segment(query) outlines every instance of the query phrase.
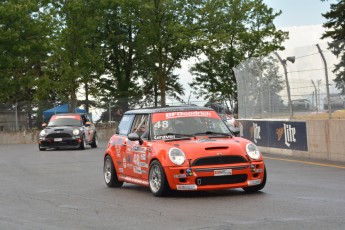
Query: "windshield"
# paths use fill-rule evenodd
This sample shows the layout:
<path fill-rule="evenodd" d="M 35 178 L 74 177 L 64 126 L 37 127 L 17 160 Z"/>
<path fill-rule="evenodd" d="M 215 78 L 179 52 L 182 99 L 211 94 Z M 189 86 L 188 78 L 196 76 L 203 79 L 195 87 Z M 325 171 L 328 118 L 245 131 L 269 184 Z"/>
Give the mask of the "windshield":
<path fill-rule="evenodd" d="M 48 124 L 48 127 L 65 126 L 81 126 L 81 122 L 80 117 L 76 116 L 69 117 L 65 116 L 55 116 L 57 117 L 52 117 Z"/>
<path fill-rule="evenodd" d="M 165 116 L 153 117 L 153 124 L 152 122 L 153 130 L 153 139 L 169 139 L 199 135 L 219 134 L 222 135 L 231 135 L 230 131 L 224 122 L 212 111 L 207 111 L 210 115 L 205 117 L 202 113 L 199 115 L 193 115 L 192 112 L 186 112 L 185 115 L 179 116 L 172 116 L 168 114 Z"/>

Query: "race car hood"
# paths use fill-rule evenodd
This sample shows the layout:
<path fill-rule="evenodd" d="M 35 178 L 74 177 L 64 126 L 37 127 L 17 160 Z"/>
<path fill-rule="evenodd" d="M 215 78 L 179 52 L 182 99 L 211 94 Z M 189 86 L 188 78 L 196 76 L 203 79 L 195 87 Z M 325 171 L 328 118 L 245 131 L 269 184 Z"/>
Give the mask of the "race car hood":
<path fill-rule="evenodd" d="M 224 155 L 246 155 L 245 149 L 245 145 L 249 142 L 243 140 L 242 143 L 240 138 L 213 139 L 203 138 L 189 141 L 180 141 L 173 146 L 180 148 L 185 154 L 187 158 L 191 158 L 193 159 L 197 156 L 214 156 L 216 152 Z"/>
<path fill-rule="evenodd" d="M 220 138 L 216 139 L 212 138 L 204 138 L 188 140 L 180 140 L 164 142 L 161 142 L 159 148 L 164 150 L 165 154 L 167 154 L 171 148 L 175 147 L 180 149 L 184 152 L 187 159 L 191 159 L 193 161 L 198 158 L 207 157 L 218 156 L 222 155 L 223 156 L 230 155 L 235 156 L 241 156 L 246 157 L 247 153 L 246 152 L 246 144 L 251 142 L 243 138 L 237 137 L 231 138 Z"/>

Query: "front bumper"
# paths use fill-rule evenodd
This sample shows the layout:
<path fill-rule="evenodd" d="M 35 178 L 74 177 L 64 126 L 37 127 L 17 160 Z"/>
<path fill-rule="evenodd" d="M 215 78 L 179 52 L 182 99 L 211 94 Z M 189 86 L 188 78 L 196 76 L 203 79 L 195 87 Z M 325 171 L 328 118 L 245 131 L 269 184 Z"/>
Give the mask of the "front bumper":
<path fill-rule="evenodd" d="M 186 167 L 166 167 L 165 171 L 170 188 L 174 190 L 217 190 L 237 188 L 243 188 L 260 184 L 263 182 L 265 167 L 263 160 L 259 162 L 255 162 L 243 164 L 231 165 L 200 166 Z"/>
<path fill-rule="evenodd" d="M 39 140 L 39 144 L 41 148 L 79 148 L 82 142 L 82 140 L 81 138 L 77 138 L 74 137 L 70 138 L 40 138 Z"/>

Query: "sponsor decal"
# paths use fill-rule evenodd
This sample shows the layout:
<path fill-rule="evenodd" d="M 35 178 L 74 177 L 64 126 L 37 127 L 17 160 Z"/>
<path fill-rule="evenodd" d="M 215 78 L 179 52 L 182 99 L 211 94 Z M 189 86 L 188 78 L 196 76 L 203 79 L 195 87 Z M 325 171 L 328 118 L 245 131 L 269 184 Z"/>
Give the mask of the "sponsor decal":
<path fill-rule="evenodd" d="M 286 146 L 290 147 L 290 143 L 292 142 L 295 143 L 296 141 L 295 134 L 296 136 L 296 129 L 289 124 L 284 124 L 284 130 L 285 138 L 285 142 L 284 142 Z"/>
<path fill-rule="evenodd" d="M 147 180 L 144 180 L 140 179 L 127 176 L 121 175 L 119 175 L 120 179 L 130 183 L 140 184 L 148 186 L 149 184 Z"/>
<path fill-rule="evenodd" d="M 129 154 L 127 154 L 126 157 L 126 161 L 127 163 L 131 163 L 131 158 Z"/>
<path fill-rule="evenodd" d="M 173 139 L 175 139 L 175 135 L 161 135 L 157 136 L 159 135 L 153 137 L 155 138 L 153 139 L 158 140 Z"/>
<path fill-rule="evenodd" d="M 222 169 L 218 170 L 214 170 L 214 176 L 219 176 L 232 175 L 232 169 Z"/>
<path fill-rule="evenodd" d="M 140 167 L 143 167 L 148 168 L 148 164 L 144 162 L 140 162 Z"/>
<path fill-rule="evenodd" d="M 215 142 L 218 141 L 214 139 L 202 138 L 195 141 L 196 142 Z"/>
<path fill-rule="evenodd" d="M 186 171 L 187 176 L 192 176 L 193 174 L 193 173 L 191 168 L 187 168 Z"/>
<path fill-rule="evenodd" d="M 174 178 L 186 178 L 186 174 L 176 174 L 175 173 Z"/>
<path fill-rule="evenodd" d="M 119 172 L 122 173 L 123 173 L 123 168 L 119 168 Z"/>
<path fill-rule="evenodd" d="M 259 146 L 276 148 L 297 150 L 306 151 L 308 150 L 308 142 L 307 135 L 306 122 L 274 121 L 265 121 L 241 120 L 239 126 L 244 128 L 243 129 L 241 136 L 250 140 L 254 143 Z"/>
<path fill-rule="evenodd" d="M 126 168 L 127 166 L 126 162 L 126 158 L 124 156 L 123 161 L 123 167 Z"/>
<path fill-rule="evenodd" d="M 197 190 L 197 185 L 193 184 L 189 185 L 176 185 L 178 191 L 179 190 Z"/>
<path fill-rule="evenodd" d="M 81 120 L 80 116 L 54 116 L 52 119 L 52 121 L 56 119 L 62 119 L 66 118 L 78 120 Z"/>
<path fill-rule="evenodd" d="M 133 164 L 135 165 L 139 165 L 140 163 L 139 154 L 134 154 L 133 159 Z"/>
<path fill-rule="evenodd" d="M 121 146 L 120 148 L 120 145 L 117 145 L 116 147 L 116 151 L 119 155 L 121 151 L 120 150 Z"/>
<path fill-rule="evenodd" d="M 147 171 L 142 169 L 141 170 L 142 174 L 147 174 Z"/>
<path fill-rule="evenodd" d="M 138 146 L 133 146 L 132 149 L 133 152 L 138 152 L 140 149 L 140 147 Z"/>
<path fill-rule="evenodd" d="M 141 173 L 141 168 L 138 166 L 133 166 L 133 172 L 137 174 L 141 174 L 142 172 Z"/>
<path fill-rule="evenodd" d="M 166 119 L 176 118 L 187 117 L 210 117 L 212 116 L 211 112 L 207 111 L 180 111 L 182 112 L 178 112 L 166 113 Z"/>
<path fill-rule="evenodd" d="M 146 161 L 146 153 L 141 153 L 140 155 L 140 159 L 143 161 Z"/>

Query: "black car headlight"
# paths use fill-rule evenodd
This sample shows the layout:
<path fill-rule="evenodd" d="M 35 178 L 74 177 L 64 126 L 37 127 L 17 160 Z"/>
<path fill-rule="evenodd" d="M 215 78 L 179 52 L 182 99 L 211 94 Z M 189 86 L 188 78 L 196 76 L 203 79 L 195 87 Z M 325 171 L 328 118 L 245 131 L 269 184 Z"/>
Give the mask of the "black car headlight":
<path fill-rule="evenodd" d="M 261 154 L 258 148 L 255 144 L 251 143 L 250 143 L 246 145 L 246 151 L 250 158 L 256 160 L 258 160 L 261 156 Z"/>

